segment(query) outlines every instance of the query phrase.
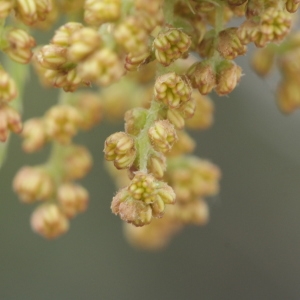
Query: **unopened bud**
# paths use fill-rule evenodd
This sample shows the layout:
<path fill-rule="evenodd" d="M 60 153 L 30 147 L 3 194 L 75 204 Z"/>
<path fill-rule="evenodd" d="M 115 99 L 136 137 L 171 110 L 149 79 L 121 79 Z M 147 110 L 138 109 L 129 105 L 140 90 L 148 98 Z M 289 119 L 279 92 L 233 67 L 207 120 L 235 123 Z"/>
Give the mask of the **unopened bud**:
<path fill-rule="evenodd" d="M 52 179 L 48 173 L 44 170 L 40 168 L 34 167 L 24 167 L 19 170 L 14 179 L 13 184 L 14 191 L 17 193 L 21 201 L 25 203 L 30 203 L 34 202 L 38 200 L 44 200 L 48 199 L 53 195 L 54 189 L 54 184 Z"/>
<path fill-rule="evenodd" d="M 173 125 L 167 120 L 159 120 L 161 121 L 156 121 L 153 126 L 149 128 L 148 135 L 152 145 L 155 150 L 164 153 L 166 153 L 170 151 L 173 145 L 177 140 L 177 135 Z"/>
<path fill-rule="evenodd" d="M 60 210 L 57 205 L 53 204 L 45 204 L 38 207 L 33 213 L 31 217 L 31 226 L 34 231 L 45 238 L 50 239 L 56 238 L 63 234 L 67 232 L 69 228 L 69 222 L 65 215 Z"/>
<path fill-rule="evenodd" d="M 153 174 L 154 177 L 158 179 L 162 179 L 166 170 L 166 160 L 165 156 L 160 153 L 157 152 L 157 153 L 150 155 L 149 159 L 148 157 L 147 168 L 149 172 L 149 173 Z"/>
<path fill-rule="evenodd" d="M 71 40 L 71 36 L 76 32 L 83 28 L 83 26 L 81 23 L 73 22 L 69 22 L 62 26 L 57 30 L 56 31 L 54 36 L 51 41 L 52 44 L 61 47 L 69 47 L 70 45 Z"/>
<path fill-rule="evenodd" d="M 52 45 L 47 45 L 43 47 L 38 51 L 37 56 L 38 63 L 44 68 L 53 70 L 57 70 L 63 67 L 67 62 L 68 61 L 67 56 L 67 48 L 51 44 Z"/>
<path fill-rule="evenodd" d="M 63 212 L 68 218 L 72 218 L 78 214 L 78 213 L 83 212 L 86 210 L 88 204 L 89 196 L 87 190 L 81 186 L 76 184 L 68 183 L 66 183 L 61 185 L 58 189 L 57 194 L 57 199 L 61 209 Z"/>
<path fill-rule="evenodd" d="M 10 13 L 14 5 L 14 2 L 10 0 L 2 0 L 0 3 L 0 19 L 5 19 Z"/>
<path fill-rule="evenodd" d="M 0 104 L 4 102 L 9 102 L 14 99 L 17 95 L 17 88 L 15 82 L 9 75 L 9 74 L 2 69 L 0 69 Z"/>

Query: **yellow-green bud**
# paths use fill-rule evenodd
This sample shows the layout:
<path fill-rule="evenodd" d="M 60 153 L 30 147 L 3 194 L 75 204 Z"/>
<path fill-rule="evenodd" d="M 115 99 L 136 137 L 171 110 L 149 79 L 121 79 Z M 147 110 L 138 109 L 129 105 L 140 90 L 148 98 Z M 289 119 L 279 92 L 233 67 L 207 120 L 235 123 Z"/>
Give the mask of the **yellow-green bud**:
<path fill-rule="evenodd" d="M 17 95 L 17 88 L 15 82 L 9 75 L 9 74 L 2 69 L 0 69 L 0 104 L 3 103 L 12 101 Z"/>

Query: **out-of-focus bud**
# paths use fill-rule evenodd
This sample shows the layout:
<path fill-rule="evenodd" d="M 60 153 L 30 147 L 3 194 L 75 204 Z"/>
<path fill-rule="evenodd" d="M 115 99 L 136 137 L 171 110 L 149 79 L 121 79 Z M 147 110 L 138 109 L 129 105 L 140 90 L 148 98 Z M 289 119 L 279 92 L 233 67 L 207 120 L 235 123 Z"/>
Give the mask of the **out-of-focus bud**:
<path fill-rule="evenodd" d="M 84 177 L 90 170 L 92 166 L 92 157 L 87 148 L 86 148 L 82 146 L 72 146 L 68 151 L 68 152 L 65 157 L 63 166 L 65 173 L 65 179 L 68 180 L 80 179 Z"/>
<path fill-rule="evenodd" d="M 162 5 L 163 1 L 164 0 L 153 0 L 150 2 L 147 0 L 135 0 L 135 4 L 136 8 L 141 10 L 143 11 L 145 10 L 150 13 L 154 15 L 158 12 Z"/>
<path fill-rule="evenodd" d="M 154 90 L 155 97 L 157 101 L 161 101 L 166 105 L 172 108 L 178 108 L 184 103 L 190 100 L 191 98 L 192 89 L 190 85 L 188 80 L 179 75 L 174 72 L 168 73 L 158 77 L 155 83 Z"/>
<path fill-rule="evenodd" d="M 14 2 L 10 0 L 2 0 L 0 3 L 0 19 L 5 19 L 10 13 L 14 5 Z"/>
<path fill-rule="evenodd" d="M 84 9 L 84 18 L 85 22 L 89 24 L 89 25 L 98 26 L 104 23 L 116 21 L 120 17 L 121 11 L 121 1 L 119 0 L 85 0 Z"/>
<path fill-rule="evenodd" d="M 54 185 L 53 181 L 51 177 L 44 169 L 36 167 L 29 167 L 27 166 L 20 169 L 16 175 L 13 182 L 13 186 L 14 190 L 18 195 L 21 201 L 25 203 L 32 203 L 38 200 L 44 200 L 48 199 L 53 196 L 54 190 Z"/>
<path fill-rule="evenodd" d="M 222 63 L 218 65 L 217 74 L 217 85 L 215 89 L 215 90 L 218 94 L 219 95 L 226 95 L 232 92 L 240 81 L 242 74 L 242 69 L 232 61 L 223 61 Z"/>
<path fill-rule="evenodd" d="M 114 32 L 114 36 L 116 40 L 128 53 L 132 53 L 132 55 L 138 56 L 143 55 L 149 53 L 147 42 L 148 40 L 148 34 L 146 29 L 141 26 L 141 23 L 139 18 L 135 16 L 130 16 L 124 21 L 115 28 Z"/>
<path fill-rule="evenodd" d="M 209 63 L 208 61 L 202 61 L 198 63 L 196 63 L 190 67 L 187 75 L 191 82 L 193 88 L 197 88 L 201 94 L 205 95 L 211 92 L 212 90 L 216 85 L 216 73 L 215 71 Z"/>
<path fill-rule="evenodd" d="M 44 204 L 35 209 L 31 217 L 31 226 L 34 231 L 45 238 L 50 239 L 56 238 L 63 234 L 67 232 L 69 228 L 69 222 L 65 215 L 60 210 L 57 205 L 53 204 Z"/>
<path fill-rule="evenodd" d="M 126 70 L 130 72 L 133 71 L 137 71 L 141 65 L 145 64 L 150 58 L 151 53 L 148 51 L 139 55 L 135 55 L 131 53 L 128 54 L 125 59 L 125 63 L 124 66 Z"/>
<path fill-rule="evenodd" d="M 176 143 L 175 142 L 172 149 L 167 155 L 168 157 L 179 156 L 184 154 L 193 152 L 194 151 L 196 146 L 196 142 L 190 136 L 187 132 L 183 131 L 177 131 L 177 133 L 178 139 Z"/>
<path fill-rule="evenodd" d="M 280 83 L 278 87 L 277 95 L 278 101 L 278 105 L 280 109 L 283 113 L 291 113 L 295 111 L 296 109 L 300 107 L 300 85 L 298 80 L 294 80 L 290 79 L 289 80 L 285 80 Z"/>
<path fill-rule="evenodd" d="M 37 60 L 40 65 L 44 68 L 53 70 L 57 70 L 61 68 L 68 62 L 67 53 L 67 48 L 58 46 L 56 45 L 51 44 L 49 45 L 43 46 L 37 53 Z"/>
<path fill-rule="evenodd" d="M 275 52 L 273 48 L 274 47 L 270 47 L 266 47 L 261 49 L 257 49 L 254 53 L 252 57 L 252 67 L 257 74 L 263 77 L 269 74 L 274 64 L 275 56 Z"/>
<path fill-rule="evenodd" d="M 21 117 L 19 113 L 14 109 L 8 105 L 4 104 L 0 104 L 0 141 L 4 143 L 7 139 L 9 134 L 9 130 L 15 133 L 20 133 L 22 130 L 22 126 Z"/>
<path fill-rule="evenodd" d="M 153 45 L 155 52 L 156 59 L 162 64 L 166 66 L 170 65 L 173 61 L 179 58 L 188 51 L 191 44 L 191 40 L 190 37 L 180 30 L 173 28 L 169 28 L 164 32 L 160 33 L 154 40 Z"/>
<path fill-rule="evenodd" d="M 135 142 L 133 138 L 128 134 L 124 132 L 117 132 L 108 137 L 105 142 L 104 152 L 105 154 L 105 159 L 109 161 L 113 161 L 116 168 L 119 169 L 129 168 L 134 161 L 136 157 L 136 153 Z"/>
<path fill-rule="evenodd" d="M 137 136 L 144 127 L 148 113 L 148 110 L 143 108 L 137 107 L 139 108 L 134 108 L 126 112 L 124 117 L 125 123 L 125 132 L 131 135 Z"/>
<path fill-rule="evenodd" d="M 186 126 L 191 129 L 205 129 L 211 126 L 213 122 L 214 112 L 214 106 L 212 101 L 209 97 L 201 95 L 200 93 L 194 91 L 193 95 L 193 99 L 194 99 L 196 103 L 196 107 L 195 112 L 193 117 L 187 120 L 186 121 Z"/>
<path fill-rule="evenodd" d="M 78 73 L 84 80 L 88 81 L 92 81 L 101 86 L 107 86 L 120 79 L 124 73 L 124 69 L 120 59 L 113 51 L 107 48 L 105 48 L 97 51 L 82 62 L 78 63 Z"/>
<path fill-rule="evenodd" d="M 83 26 L 81 23 L 73 22 L 69 22 L 62 26 L 57 30 L 56 31 L 54 36 L 51 41 L 52 44 L 61 47 L 69 47 L 70 45 L 71 40 L 71 36 L 76 32 L 83 28 Z"/>
<path fill-rule="evenodd" d="M 0 69 L 0 104 L 3 103 L 12 101 L 17 95 L 17 88 L 15 82 L 9 75 L 9 74 L 2 69 Z"/>
<path fill-rule="evenodd" d="M 239 38 L 237 34 L 237 29 L 239 28 L 227 28 L 219 33 L 219 35 L 217 47 L 218 52 L 226 59 L 232 60 L 236 58 L 237 56 L 245 54 L 247 50 L 246 46 L 245 46 L 241 43 Z"/>
<path fill-rule="evenodd" d="M 73 33 L 70 38 L 70 46 L 68 50 L 68 57 L 71 61 L 76 62 L 78 62 L 90 55 L 101 46 L 101 39 L 98 33 L 95 29 L 86 27 L 78 30 Z"/>
<path fill-rule="evenodd" d="M 83 212 L 86 210 L 88 204 L 89 196 L 87 190 L 81 186 L 76 184 L 70 183 L 66 183 L 59 186 L 57 193 L 57 199 L 59 204 L 62 211 L 68 218 L 72 218 L 76 216 L 78 213 Z"/>
<path fill-rule="evenodd" d="M 161 121 L 156 121 L 153 126 L 149 128 L 148 134 L 150 141 L 152 145 L 155 150 L 160 152 L 165 153 L 169 152 L 172 148 L 173 144 L 177 141 L 178 138 L 174 126 L 167 120 L 159 120 Z"/>
<path fill-rule="evenodd" d="M 169 122 L 173 124 L 176 129 L 180 129 L 179 130 L 184 128 L 185 122 L 184 118 L 179 110 L 171 109 L 170 108 L 167 112 L 167 118 Z"/>
<path fill-rule="evenodd" d="M 154 153 L 149 156 L 147 164 L 147 168 L 149 172 L 149 173 L 153 174 L 154 177 L 158 179 L 162 179 L 166 170 L 166 160 L 165 156 L 160 153 Z"/>
<path fill-rule="evenodd" d="M 39 119 L 30 119 L 24 123 L 23 131 L 22 132 L 23 142 L 22 147 L 25 152 L 34 152 L 42 148 L 46 142 L 47 140 L 44 123 L 43 120 Z"/>
<path fill-rule="evenodd" d="M 235 6 L 239 6 L 244 4 L 247 0 L 227 0 L 227 3 L 230 5 Z"/>
<path fill-rule="evenodd" d="M 71 105 L 58 105 L 54 106 L 46 113 L 44 123 L 45 121 L 45 127 L 47 136 L 49 139 L 58 141 L 59 143 L 66 144 L 70 143 L 73 136 L 77 134 L 78 129 L 81 122 L 81 117 L 79 111 Z"/>
<path fill-rule="evenodd" d="M 286 3 L 286 10 L 291 13 L 295 13 L 298 9 L 300 4 L 300 1 L 298 0 L 287 0 Z"/>
<path fill-rule="evenodd" d="M 6 37 L 6 38 L 8 45 L 4 50 L 9 57 L 13 60 L 19 63 L 24 64 L 28 64 L 33 54 L 31 48 L 35 46 L 35 41 L 33 37 L 31 36 L 25 31 L 21 29 L 12 29 L 7 32 Z"/>
<path fill-rule="evenodd" d="M 76 103 L 75 106 L 81 115 L 80 129 L 81 128 L 87 130 L 91 129 L 93 127 L 101 121 L 103 108 L 101 103 L 100 98 L 98 95 L 91 93 L 84 93 L 80 94 Z"/>
<path fill-rule="evenodd" d="M 33 25 L 39 21 L 41 21 L 45 20 L 45 19 L 52 9 L 52 0 L 16 0 L 15 7 L 16 16 L 25 24 L 30 26 Z"/>

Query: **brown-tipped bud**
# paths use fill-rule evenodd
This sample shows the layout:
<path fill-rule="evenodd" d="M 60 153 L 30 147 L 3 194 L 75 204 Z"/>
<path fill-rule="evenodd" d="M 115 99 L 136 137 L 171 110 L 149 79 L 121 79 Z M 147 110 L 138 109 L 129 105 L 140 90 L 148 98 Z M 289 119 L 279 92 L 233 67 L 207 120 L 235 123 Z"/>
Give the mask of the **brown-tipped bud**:
<path fill-rule="evenodd" d="M 114 161 L 114 164 L 117 169 L 122 169 L 129 168 L 135 160 L 136 154 L 135 141 L 131 136 L 124 132 L 119 132 L 113 134 L 106 139 L 105 144 L 104 151 L 105 155 L 105 159 L 109 161 Z"/>
<path fill-rule="evenodd" d="M 270 47 L 266 47 L 261 49 L 257 49 L 253 54 L 251 64 L 252 62 L 252 67 L 257 74 L 263 77 L 269 74 L 274 64 L 275 60 L 275 53 L 274 48 Z"/>
<path fill-rule="evenodd" d="M 191 98 L 192 89 L 187 78 L 183 78 L 183 77 L 173 72 L 172 73 L 168 73 L 158 77 L 155 83 L 154 90 L 155 97 L 157 101 L 161 101 L 166 105 L 172 108 L 178 108 L 184 103 L 190 100 Z"/>
<path fill-rule="evenodd" d="M 239 28 L 227 28 L 227 29 L 220 32 L 219 35 L 217 47 L 218 52 L 226 59 L 232 60 L 238 56 L 240 55 L 244 55 L 246 53 L 247 49 L 240 41 L 240 40 L 237 34 L 237 29 Z"/>
<path fill-rule="evenodd" d="M 66 183 L 59 186 L 57 193 L 57 199 L 59 204 L 62 211 L 68 218 L 72 218 L 76 216 L 77 214 L 85 211 L 87 207 L 89 198 L 88 192 L 86 189 L 79 185 L 71 183 Z"/>
<path fill-rule="evenodd" d="M 67 53 L 67 48 L 51 44 L 52 45 L 47 45 L 41 48 L 36 55 L 37 55 L 37 60 L 40 65 L 44 68 L 53 70 L 57 70 L 61 68 L 68 62 Z"/>
<path fill-rule="evenodd" d="M 298 9 L 300 5 L 300 1 L 298 0 L 287 0 L 286 3 L 286 10 L 291 13 L 295 13 Z"/>
<path fill-rule="evenodd" d="M 148 135 L 152 145 L 155 150 L 160 152 L 165 153 L 169 152 L 172 148 L 173 144 L 178 140 L 177 135 L 173 125 L 167 120 L 159 120 L 161 121 L 156 121 L 153 126 L 149 128 Z"/>
<path fill-rule="evenodd" d="M 215 90 L 218 94 L 219 95 L 226 95 L 232 92 L 240 81 L 242 74 L 242 69 L 237 65 L 233 62 L 229 61 L 224 61 L 218 66 L 217 75 L 217 85 L 215 89 Z"/>
<path fill-rule="evenodd" d="M 15 133 L 20 133 L 22 130 L 22 126 L 21 117 L 19 113 L 14 109 L 7 105 L 4 104 L 0 105 L 0 141 L 4 143 L 7 139 L 9 134 L 9 130 Z"/>
<path fill-rule="evenodd" d="M 93 160 L 92 162 L 92 157 L 87 148 L 86 148 L 82 146 L 73 146 L 68 152 L 65 157 L 63 166 L 65 174 L 65 179 L 68 180 L 80 179 L 84 177 L 90 170 L 92 166 Z"/>
<path fill-rule="evenodd" d="M 148 109 L 141 108 L 137 107 L 139 108 L 134 108 L 126 112 L 124 117 L 125 123 L 125 132 L 131 135 L 137 136 L 144 127 L 147 117 L 148 113 Z"/>
<path fill-rule="evenodd" d="M 4 50 L 9 57 L 13 60 L 19 63 L 24 64 L 28 64 L 33 54 L 31 48 L 35 47 L 35 41 L 33 37 L 31 36 L 25 31 L 21 29 L 12 29 L 7 32 L 6 37 L 6 38 L 8 45 Z"/>
<path fill-rule="evenodd" d="M 61 47 L 69 47 L 70 45 L 71 40 L 71 36 L 76 32 L 83 28 L 83 26 L 81 23 L 73 22 L 69 22 L 62 26 L 57 30 L 56 31 L 54 36 L 51 41 L 52 44 Z"/>
<path fill-rule="evenodd" d="M 69 228 L 69 222 L 65 215 L 60 210 L 57 205 L 53 204 L 45 204 L 38 207 L 33 213 L 31 217 L 31 226 L 34 231 L 45 238 L 50 239 L 56 238 L 63 234 L 67 232 Z"/>
<path fill-rule="evenodd" d="M 18 91 L 17 93 L 17 88 L 15 82 L 9 75 L 9 74 L 2 69 L 0 69 L 0 104 L 5 102 L 9 102 L 16 98 Z"/>
<path fill-rule="evenodd" d="M 47 15 L 51 12 L 52 8 L 52 0 L 16 0 L 15 7 L 16 16 L 25 24 L 30 26 L 33 25 L 39 21 L 42 21 L 46 19 Z"/>
<path fill-rule="evenodd" d="M 150 58 L 151 53 L 148 51 L 139 55 L 135 55 L 131 53 L 128 54 L 125 59 L 125 63 L 124 66 L 126 70 L 130 72 L 133 71 L 137 71 L 141 65 L 147 63 Z"/>
<path fill-rule="evenodd" d="M 288 79 L 290 80 L 285 80 L 280 83 L 278 87 L 277 96 L 278 99 L 277 102 L 280 109 L 283 113 L 291 113 L 295 111 L 296 109 L 300 107 L 300 86 L 298 81 L 296 80 Z"/>
<path fill-rule="evenodd" d="M 107 86 L 118 80 L 122 77 L 124 73 L 124 69 L 120 59 L 116 54 L 116 53 L 111 50 L 107 48 L 105 48 L 97 51 L 82 62 L 78 63 L 78 72 L 82 79 L 88 81 L 92 81 L 101 86 Z"/>
<path fill-rule="evenodd" d="M 114 32 L 114 36 L 116 40 L 128 53 L 132 53 L 132 55 L 138 56 L 149 53 L 148 46 L 148 33 L 146 29 L 141 26 L 141 21 L 138 17 L 134 16 L 130 16 L 124 21 L 115 28 Z"/>
<path fill-rule="evenodd" d="M 89 24 L 89 25 L 98 26 L 104 23 L 109 22 L 117 21 L 121 14 L 121 1 L 119 0 L 87 0 L 85 1 L 84 10 L 84 18 L 85 22 Z"/>
<path fill-rule="evenodd" d="M 93 127 L 101 121 L 103 108 L 101 103 L 100 98 L 98 95 L 91 93 L 84 93 L 80 94 L 75 106 L 79 112 L 80 112 L 81 116 L 80 128 L 87 130 L 91 129 Z"/>
<path fill-rule="evenodd" d="M 53 196 L 54 189 L 54 185 L 53 181 L 51 177 L 44 169 L 35 167 L 24 167 L 19 170 L 14 179 L 13 184 L 14 191 L 17 193 L 21 201 L 25 203 L 32 203 L 38 200 L 46 200 Z"/>
<path fill-rule="evenodd" d="M 39 119 L 30 119 L 24 123 L 23 131 L 22 132 L 23 142 L 22 147 L 25 152 L 34 152 L 42 148 L 46 142 L 47 140 L 44 123 L 43 120 Z"/>
<path fill-rule="evenodd" d="M 86 27 L 78 30 L 73 33 L 70 38 L 70 46 L 68 50 L 68 57 L 71 61 L 76 62 L 78 62 L 82 60 L 90 55 L 101 46 L 101 39 L 98 33 L 95 29 Z"/>
<path fill-rule="evenodd" d="M 188 51 L 191 44 L 191 38 L 186 34 L 180 30 L 175 28 L 171 28 L 164 32 L 160 33 L 154 40 L 153 45 L 155 52 L 156 59 L 162 64 L 166 66 L 170 65 L 173 61 L 179 58 Z"/>
<path fill-rule="evenodd" d="M 158 179 L 162 179 L 166 170 L 166 160 L 165 156 L 160 153 L 157 153 L 157 152 L 153 154 L 148 158 L 147 167 L 148 171 L 156 178 Z"/>
<path fill-rule="evenodd" d="M 187 120 L 186 121 L 186 126 L 191 129 L 206 129 L 212 125 L 214 116 L 214 105 L 212 101 L 209 97 L 201 95 L 200 93 L 194 91 L 193 95 L 193 99 L 194 99 L 196 103 L 196 107 L 195 112 L 193 117 Z"/>
<path fill-rule="evenodd" d="M 10 0 L 2 0 L 0 3 L 0 19 L 5 19 L 10 13 L 13 8 L 14 4 L 14 2 Z"/>
<path fill-rule="evenodd" d="M 197 88 L 201 94 L 205 95 L 211 92 L 212 90 L 216 85 L 216 73 L 212 66 L 210 65 L 208 61 L 203 61 L 199 63 L 195 63 L 189 70 L 188 73 L 188 77 L 190 80 L 193 87 L 193 88 Z"/>
<path fill-rule="evenodd" d="M 58 141 L 59 143 L 66 144 L 70 143 L 73 136 L 77 134 L 78 129 L 81 122 L 81 117 L 79 111 L 71 105 L 59 105 L 51 107 L 45 116 L 45 127 L 47 136 L 49 139 Z"/>

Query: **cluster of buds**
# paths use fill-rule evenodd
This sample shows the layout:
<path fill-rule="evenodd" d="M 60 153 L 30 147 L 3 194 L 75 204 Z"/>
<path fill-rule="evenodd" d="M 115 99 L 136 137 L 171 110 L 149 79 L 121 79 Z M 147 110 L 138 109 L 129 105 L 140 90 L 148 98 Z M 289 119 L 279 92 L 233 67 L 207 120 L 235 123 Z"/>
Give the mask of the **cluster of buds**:
<path fill-rule="evenodd" d="M 113 212 L 121 217 L 125 222 L 134 224 L 136 226 L 143 226 L 150 223 L 153 217 L 160 218 L 164 213 L 166 203 L 167 204 L 175 204 L 175 195 L 172 188 L 164 182 L 156 180 L 155 177 L 150 174 L 141 172 L 137 172 L 128 186 L 119 191 L 113 199 L 111 207 Z"/>

